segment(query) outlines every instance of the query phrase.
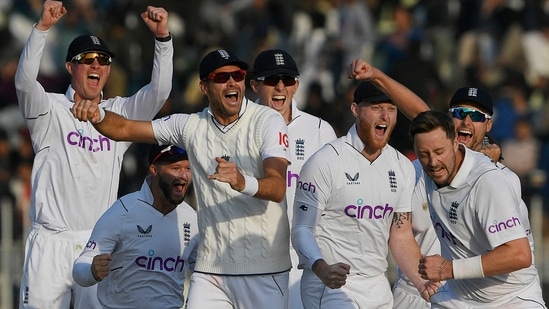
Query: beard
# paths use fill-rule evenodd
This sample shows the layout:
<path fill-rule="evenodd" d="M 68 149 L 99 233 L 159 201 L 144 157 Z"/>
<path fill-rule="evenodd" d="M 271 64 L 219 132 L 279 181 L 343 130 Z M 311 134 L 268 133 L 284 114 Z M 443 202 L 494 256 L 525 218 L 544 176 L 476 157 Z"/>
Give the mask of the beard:
<path fill-rule="evenodd" d="M 177 206 L 178 205 L 183 202 L 185 195 L 186 194 L 182 194 L 179 198 L 179 196 L 176 197 L 172 195 L 172 184 L 165 181 L 163 177 L 159 175 L 159 186 L 165 197 L 170 203 Z"/>

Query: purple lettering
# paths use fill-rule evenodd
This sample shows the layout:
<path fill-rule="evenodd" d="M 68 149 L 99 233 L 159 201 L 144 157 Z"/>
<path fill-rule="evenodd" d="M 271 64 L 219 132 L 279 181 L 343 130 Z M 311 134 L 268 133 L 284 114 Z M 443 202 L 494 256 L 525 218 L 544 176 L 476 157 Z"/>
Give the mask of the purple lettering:
<path fill-rule="evenodd" d="M 181 256 L 164 258 L 160 257 L 152 257 L 140 256 L 136 258 L 135 263 L 140 267 L 144 268 L 148 270 L 154 270 L 170 272 L 181 272 L 184 270 L 185 260 L 180 257 Z"/>
<path fill-rule="evenodd" d="M 375 219 L 381 219 L 385 218 L 393 212 L 393 208 L 387 204 L 384 206 L 378 205 L 373 207 L 369 205 L 359 206 L 353 205 L 349 205 L 345 207 L 344 212 L 346 215 L 352 218 L 363 219 L 365 218 L 370 219 L 374 218 Z M 366 217 L 365 215 L 366 212 Z"/>
<path fill-rule="evenodd" d="M 488 226 L 488 232 L 492 234 L 499 232 L 500 232 L 509 228 L 513 228 L 513 227 L 521 225 L 519 218 L 515 217 L 513 217 L 505 221 L 499 222 L 495 221 L 493 225 Z"/>
<path fill-rule="evenodd" d="M 86 136 L 84 136 L 77 132 L 73 131 L 68 133 L 66 140 L 68 144 L 82 148 L 93 152 L 104 151 L 111 151 L 111 140 L 106 137 L 101 135 L 96 139 Z"/>
<path fill-rule="evenodd" d="M 295 184 L 299 183 L 298 182 L 299 176 L 300 175 L 296 173 L 292 173 L 289 169 L 287 172 L 287 185 L 288 187 L 292 187 L 293 186 L 292 181 L 292 179 L 295 179 Z"/>
<path fill-rule="evenodd" d="M 309 182 L 310 183 L 304 183 L 300 181 L 298 181 L 297 188 L 300 189 L 304 191 L 308 191 L 314 193 L 316 193 L 316 186 Z"/>

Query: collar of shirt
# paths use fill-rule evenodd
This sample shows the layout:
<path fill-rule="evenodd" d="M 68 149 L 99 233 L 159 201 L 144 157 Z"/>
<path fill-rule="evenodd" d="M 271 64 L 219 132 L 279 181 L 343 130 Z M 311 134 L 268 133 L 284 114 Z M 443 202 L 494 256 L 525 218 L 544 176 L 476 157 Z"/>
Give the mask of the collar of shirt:
<path fill-rule="evenodd" d="M 243 100 L 239 114 L 238 118 L 234 121 L 227 125 L 222 125 L 224 124 L 219 123 L 211 111 L 211 108 L 208 108 L 208 112 L 211 116 L 211 118 L 216 126 L 223 132 L 225 133 L 231 129 L 238 121 L 240 118 L 244 113 L 247 107 L 249 100 L 245 97 L 244 96 Z"/>
<path fill-rule="evenodd" d="M 74 103 L 75 102 L 74 99 L 75 91 L 72 86 L 73 85 L 69 85 L 69 86 L 66 92 L 66 96 L 69 101 Z M 101 91 L 100 96 L 101 96 L 100 103 L 103 101 L 103 91 Z"/>

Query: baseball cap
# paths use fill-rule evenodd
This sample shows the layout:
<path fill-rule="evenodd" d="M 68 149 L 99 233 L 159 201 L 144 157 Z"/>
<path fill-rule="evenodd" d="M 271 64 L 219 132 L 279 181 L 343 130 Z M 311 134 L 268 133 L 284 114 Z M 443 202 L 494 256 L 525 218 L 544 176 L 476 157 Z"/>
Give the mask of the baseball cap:
<path fill-rule="evenodd" d="M 167 164 L 172 163 L 183 160 L 187 160 L 188 156 L 186 150 L 177 146 L 173 145 L 158 145 L 154 144 L 156 145 L 152 145 L 149 151 L 149 163 L 152 164 L 161 162 Z"/>
<path fill-rule="evenodd" d="M 106 54 L 113 58 L 115 57 L 115 54 L 109 50 L 105 42 L 100 38 L 94 35 L 88 34 L 86 35 L 82 35 L 74 39 L 70 44 L 67 52 L 66 61 L 69 62 L 77 55 L 84 52 L 92 51 L 101 52 Z"/>
<path fill-rule="evenodd" d="M 200 80 L 205 80 L 210 73 L 219 68 L 224 66 L 231 65 L 236 65 L 242 69 L 247 70 L 249 66 L 248 64 L 241 60 L 235 55 L 229 51 L 224 49 L 219 49 L 211 52 L 206 55 L 201 61 L 199 65 L 199 74 Z"/>
<path fill-rule="evenodd" d="M 286 51 L 279 49 L 273 49 L 267 50 L 261 52 L 255 59 L 253 67 L 252 74 L 254 78 L 258 77 L 262 77 L 276 75 L 288 75 L 294 77 L 299 76 L 299 72 L 296 64 L 293 58 Z"/>
<path fill-rule="evenodd" d="M 376 85 L 369 81 L 362 81 L 356 88 L 354 93 L 354 97 L 353 101 L 356 103 L 366 102 L 370 103 L 374 103 L 387 102 L 392 103 L 392 100 L 376 86 Z"/>
<path fill-rule="evenodd" d="M 482 89 L 474 87 L 462 87 L 457 90 L 452 97 L 450 103 L 450 107 L 462 103 L 470 104 L 478 107 L 486 112 L 491 115 L 493 114 L 493 105 L 491 97 L 488 92 Z"/>

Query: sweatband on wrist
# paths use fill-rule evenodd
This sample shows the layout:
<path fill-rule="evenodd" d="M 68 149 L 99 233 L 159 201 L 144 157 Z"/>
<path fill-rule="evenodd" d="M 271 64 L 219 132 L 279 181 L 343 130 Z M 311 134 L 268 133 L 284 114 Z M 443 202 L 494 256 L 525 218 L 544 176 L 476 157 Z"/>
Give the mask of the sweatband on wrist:
<path fill-rule="evenodd" d="M 453 269 L 453 273 L 454 279 L 464 279 L 483 278 L 484 274 L 482 264 L 481 255 L 473 257 L 462 259 L 452 260 Z"/>
<path fill-rule="evenodd" d="M 256 178 L 252 176 L 244 175 L 245 183 L 245 188 L 240 192 L 250 196 L 254 196 L 258 191 L 259 187 L 257 178 Z"/>
<path fill-rule="evenodd" d="M 100 107 L 99 108 L 99 112 L 100 116 L 98 121 L 94 123 L 97 123 L 95 124 L 99 123 L 104 120 L 106 113 L 104 109 Z"/>
<path fill-rule="evenodd" d="M 171 40 L 172 37 L 170 33 L 168 36 L 164 37 L 155 37 L 156 40 L 160 42 L 166 42 L 170 40 Z"/>

